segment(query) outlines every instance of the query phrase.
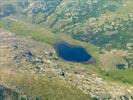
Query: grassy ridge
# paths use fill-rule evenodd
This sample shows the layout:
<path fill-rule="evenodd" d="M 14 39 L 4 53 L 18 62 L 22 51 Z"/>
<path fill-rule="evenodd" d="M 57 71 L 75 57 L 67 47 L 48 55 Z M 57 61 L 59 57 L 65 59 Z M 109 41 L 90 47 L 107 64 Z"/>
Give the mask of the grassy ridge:
<path fill-rule="evenodd" d="M 62 81 L 58 79 L 52 79 L 47 77 L 43 77 L 39 75 L 30 74 L 30 73 L 13 72 L 9 72 L 8 69 L 1 69 L 0 72 L 0 81 L 2 81 L 6 83 L 9 83 L 9 85 L 14 85 L 21 88 L 25 93 L 34 97 L 36 97 L 36 96 L 41 98 L 41 100 L 83 100 L 90 100 L 90 96 L 86 95 L 79 90 L 74 87 L 72 87 L 63 81 Z M 80 45 L 87 46 L 87 44 L 81 43 L 70 38 L 66 38 L 66 36 L 60 36 L 53 34 L 46 30 L 35 25 L 29 24 L 9 18 L 2 18 L 4 19 L 0 19 L 0 28 L 3 28 L 16 34 L 22 36 L 26 37 L 30 37 L 34 40 L 39 41 L 45 43 L 49 45 L 53 44 L 55 41 L 60 40 L 66 40 L 66 41 L 78 44 L 79 43 Z M 9 74 L 12 73 L 12 75 Z M 92 50 L 93 52 L 93 49 Z"/>
<path fill-rule="evenodd" d="M 61 39 L 57 36 L 58 35 L 53 34 L 46 30 L 42 28 L 37 27 L 37 26 L 24 23 L 20 21 L 18 21 L 12 18 L 8 19 L 9 18 L 5 18 L 1 20 L 0 21 L 0 27 L 2 27 L 8 30 L 17 34 L 18 35 L 26 36 L 30 36 L 32 39 L 43 42 L 50 44 L 54 43 L 56 41 Z"/>
<path fill-rule="evenodd" d="M 0 82 L 1 80 L 3 84 L 6 84 L 10 86 L 14 86 L 19 87 L 19 89 L 23 91 L 26 95 L 34 97 L 33 98 L 33 100 L 38 100 L 34 98 L 39 98 L 39 100 L 86 100 L 91 100 L 89 96 L 84 94 L 79 90 L 74 87 L 72 87 L 63 81 L 59 80 L 60 79 L 49 78 L 45 76 L 43 76 L 36 74 L 32 74 L 28 72 L 23 72 L 15 71 L 8 69 L 5 68 L 3 69 L 4 68 L 0 69 Z M 26 100 L 28 99 L 23 99 Z"/>

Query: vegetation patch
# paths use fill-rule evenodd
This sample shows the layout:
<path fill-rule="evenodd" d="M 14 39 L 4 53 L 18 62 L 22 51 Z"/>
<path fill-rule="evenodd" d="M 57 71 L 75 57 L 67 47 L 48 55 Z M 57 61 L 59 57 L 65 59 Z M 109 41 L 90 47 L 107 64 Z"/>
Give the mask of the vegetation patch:
<path fill-rule="evenodd" d="M 34 99 L 39 100 L 82 100 L 80 99 L 87 100 L 91 100 L 89 96 L 84 94 L 79 90 L 74 87 L 73 87 L 61 80 L 53 78 L 48 78 L 48 76 L 41 76 L 37 74 L 33 74 L 29 72 L 21 72 L 13 71 L 9 69 L 1 69 L 0 72 L 0 81 L 1 81 L 5 84 L 7 84 L 11 86 L 15 86 L 20 88 L 19 89 L 25 93 L 29 96 L 30 96 Z M 25 97 L 24 100 L 27 100 Z M 15 100 L 14 98 L 13 100 Z"/>

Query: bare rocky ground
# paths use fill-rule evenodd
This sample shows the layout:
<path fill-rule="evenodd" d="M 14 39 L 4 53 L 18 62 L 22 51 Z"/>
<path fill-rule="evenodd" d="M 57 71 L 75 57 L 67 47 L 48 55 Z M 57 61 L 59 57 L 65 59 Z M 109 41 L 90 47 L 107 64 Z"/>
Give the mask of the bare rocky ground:
<path fill-rule="evenodd" d="M 44 75 L 53 73 L 51 74 L 55 75 L 52 77 L 57 77 L 62 80 L 66 81 L 72 85 L 73 85 L 80 89 L 85 93 L 90 95 L 95 98 L 98 98 L 95 100 L 133 100 L 133 86 L 121 84 L 121 83 L 110 82 L 106 81 L 100 77 L 95 73 L 90 73 L 84 68 L 82 64 L 77 64 L 77 66 L 74 66 L 68 63 L 63 64 L 64 62 L 65 61 L 59 62 L 61 61 L 56 55 L 53 49 L 50 45 L 33 41 L 30 37 L 26 38 L 19 37 L 9 32 L 3 31 L 5 30 L 0 29 L 0 68 L 4 68 L 8 70 L 10 69 L 23 71 L 25 70 L 30 72 Z M 0 78 L 0 84 L 2 84 L 3 79 L 2 81 Z"/>
<path fill-rule="evenodd" d="M 6 69 L 8 73 L 9 68 L 10 69 L 12 69 L 12 67 L 14 67 L 13 69 L 15 69 L 15 64 L 12 59 L 13 59 L 14 56 L 12 54 L 12 50 L 11 46 L 13 42 L 13 40 L 17 39 L 12 35 L 12 34 L 8 32 L 8 33 L 3 31 L 3 30 L 0 29 L 0 70 L 2 69 Z M 15 88 L 8 85 L 8 83 L 6 84 L 5 85 L 1 77 L 0 78 L 0 100 L 20 100 L 26 98 L 27 98 L 25 94 L 24 96 L 24 93 L 20 91 Z"/>

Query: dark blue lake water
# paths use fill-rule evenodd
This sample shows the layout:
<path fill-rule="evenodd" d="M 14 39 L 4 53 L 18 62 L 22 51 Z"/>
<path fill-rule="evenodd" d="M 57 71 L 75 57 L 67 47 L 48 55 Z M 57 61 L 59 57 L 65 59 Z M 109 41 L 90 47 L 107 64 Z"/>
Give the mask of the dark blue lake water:
<path fill-rule="evenodd" d="M 59 42 L 54 43 L 54 49 L 55 49 L 58 56 L 67 61 L 80 62 L 85 62 L 90 60 L 91 58 L 91 56 L 83 47 L 69 44 L 67 42 L 61 41 L 57 41 Z"/>

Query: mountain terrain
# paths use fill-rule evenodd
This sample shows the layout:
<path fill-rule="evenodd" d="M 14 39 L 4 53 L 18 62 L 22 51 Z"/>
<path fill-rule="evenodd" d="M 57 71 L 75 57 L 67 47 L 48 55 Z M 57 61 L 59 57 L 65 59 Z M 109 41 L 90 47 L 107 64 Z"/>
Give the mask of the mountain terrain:
<path fill-rule="evenodd" d="M 0 2 L 0 86 L 0 97 L 3 100 L 132 100 L 133 98 L 133 52 L 133 21 L 132 0 L 5 0 Z M 94 58 L 97 62 L 94 64 L 85 64 L 70 62 L 65 61 L 58 57 L 53 47 L 53 43 L 59 40 L 84 47 Z"/>

